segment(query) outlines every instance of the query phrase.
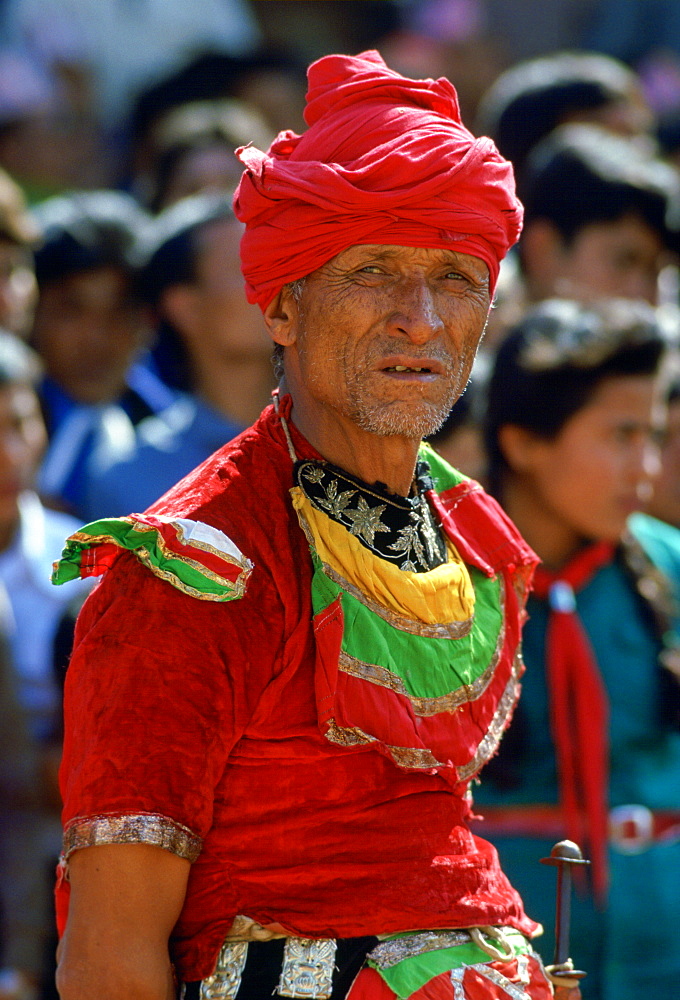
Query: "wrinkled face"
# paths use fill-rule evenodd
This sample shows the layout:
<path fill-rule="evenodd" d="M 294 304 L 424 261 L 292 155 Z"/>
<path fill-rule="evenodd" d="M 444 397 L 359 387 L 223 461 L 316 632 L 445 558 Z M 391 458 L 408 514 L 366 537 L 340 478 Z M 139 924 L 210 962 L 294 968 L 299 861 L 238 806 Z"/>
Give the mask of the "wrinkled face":
<path fill-rule="evenodd" d="M 645 300 L 653 305 L 657 304 L 659 275 L 662 268 L 669 261 L 660 236 L 639 217 L 632 213 L 612 222 L 600 222 L 585 226 L 579 231 L 574 239 L 562 252 L 559 277 L 554 294 L 581 298 L 606 297 L 619 297 Z"/>
<path fill-rule="evenodd" d="M 624 530 L 627 518 L 633 511 L 641 509 L 649 498 L 653 480 L 659 470 L 659 437 L 664 425 L 665 409 L 660 399 L 658 379 L 652 376 L 619 376 L 606 379 L 597 388 L 587 404 L 567 421 L 558 435 L 552 440 L 534 439 L 526 455 L 524 468 L 519 472 L 533 512 L 556 533 L 571 539 L 573 551 L 584 539 L 616 541 Z"/>
<path fill-rule="evenodd" d="M 8 528 L 13 528 L 18 519 L 18 502 L 21 491 L 31 486 L 46 443 L 46 432 L 36 393 L 31 387 L 18 384 L 0 387 L 0 538 Z"/>
<path fill-rule="evenodd" d="M 144 336 L 143 312 L 131 297 L 130 279 L 117 267 L 99 267 L 47 283 L 41 290 L 35 318 L 33 340 L 43 359 L 48 375 L 78 402 L 96 404 L 114 401 L 124 389 L 126 374 L 140 347 Z"/>
<path fill-rule="evenodd" d="M 301 396 L 351 432 L 354 427 L 365 433 L 419 438 L 437 429 L 466 385 L 490 306 L 488 266 L 478 258 L 446 249 L 416 248 L 396 246 L 370 245 L 350 247 L 305 279 L 289 333 L 284 358 L 286 373 L 296 406 Z"/>

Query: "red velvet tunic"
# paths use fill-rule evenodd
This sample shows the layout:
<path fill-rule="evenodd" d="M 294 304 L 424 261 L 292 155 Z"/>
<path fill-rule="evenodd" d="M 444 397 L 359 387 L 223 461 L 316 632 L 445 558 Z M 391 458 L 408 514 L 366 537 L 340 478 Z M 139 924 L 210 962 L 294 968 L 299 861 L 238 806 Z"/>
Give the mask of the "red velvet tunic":
<path fill-rule="evenodd" d="M 370 745 L 347 747 L 330 742 L 321 730 L 315 694 L 316 644 L 310 593 L 312 567 L 308 545 L 291 508 L 292 467 L 281 425 L 269 408 L 257 424 L 215 455 L 153 507 L 154 514 L 191 518 L 223 530 L 253 564 L 244 597 L 225 603 L 194 599 L 154 575 L 129 552 L 121 555 L 88 601 L 80 617 L 66 688 L 66 735 L 62 773 L 67 849 L 120 840 L 158 843 L 193 860 L 186 900 L 170 945 L 180 979 L 197 980 L 211 973 L 221 944 L 236 914 L 244 914 L 263 924 L 277 922 L 294 936 L 347 937 L 423 928 L 510 925 L 530 934 L 535 928 L 500 869 L 495 849 L 468 831 L 467 783 L 444 769 L 404 770 Z M 512 574 L 531 562 L 531 554 L 489 499 L 475 498 L 474 530 L 486 519 L 496 559 Z M 509 642 L 516 646 L 522 609 L 517 599 L 509 611 Z M 299 457 L 318 457 L 307 443 L 291 428 Z M 64 910 L 69 886 L 63 878 L 57 891 Z"/>

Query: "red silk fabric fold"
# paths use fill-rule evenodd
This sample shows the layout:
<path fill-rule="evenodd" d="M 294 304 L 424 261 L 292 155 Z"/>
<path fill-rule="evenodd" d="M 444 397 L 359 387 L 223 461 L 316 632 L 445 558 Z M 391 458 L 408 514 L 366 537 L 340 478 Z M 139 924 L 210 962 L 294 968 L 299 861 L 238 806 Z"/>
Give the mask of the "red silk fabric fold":
<path fill-rule="evenodd" d="M 549 691 L 551 726 L 557 754 L 560 794 L 568 837 L 578 843 L 587 843 L 592 863 L 593 885 L 597 896 L 602 900 L 607 886 L 608 786 L 608 697 L 587 635 L 576 611 L 574 594 L 583 588 L 601 567 L 611 561 L 614 551 L 612 544 L 602 542 L 589 546 L 556 573 L 539 566 L 536 571 L 533 588 L 536 596 L 549 601 L 551 611 L 547 634 L 547 675 Z"/>
<path fill-rule="evenodd" d="M 286 283 L 305 276 L 351 245 L 372 243 L 447 248 L 480 257 L 489 268 L 492 292 L 501 260 L 521 231 L 522 207 L 516 196 L 512 167 L 489 138 L 475 138 L 461 122 L 455 90 L 448 80 L 410 80 L 389 69 L 376 51 L 369 51 L 355 57 L 336 55 L 323 57 L 309 67 L 306 120 L 310 127 L 301 137 L 290 131 L 281 133 L 266 153 L 249 146 L 236 151 L 246 168 L 234 197 L 234 212 L 247 225 L 240 249 L 248 299 L 265 308 Z"/>

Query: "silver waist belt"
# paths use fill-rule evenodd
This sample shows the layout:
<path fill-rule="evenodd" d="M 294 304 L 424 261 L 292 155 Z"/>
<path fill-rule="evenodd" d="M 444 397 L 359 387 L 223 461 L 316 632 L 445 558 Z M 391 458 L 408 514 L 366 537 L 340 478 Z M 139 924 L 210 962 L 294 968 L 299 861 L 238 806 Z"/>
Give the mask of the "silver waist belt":
<path fill-rule="evenodd" d="M 280 996 L 313 1000 L 328 1000 L 332 992 L 332 978 L 335 965 L 336 941 L 332 939 L 315 939 L 286 937 L 282 965 L 277 991 Z M 200 1000 L 234 1000 L 238 992 L 246 961 L 249 942 L 226 939 L 220 951 L 214 973 L 200 982 Z M 179 995 L 184 998 L 184 987 Z"/>
<path fill-rule="evenodd" d="M 332 939 L 314 939 L 295 937 L 285 937 L 282 967 L 276 992 L 279 996 L 304 1000 L 328 1000 L 332 993 L 337 943 Z M 368 955 L 378 968 L 388 968 L 406 959 L 431 951 L 475 943 L 489 956 L 489 960 L 507 960 L 514 956 L 513 947 L 502 928 L 488 927 L 480 928 L 416 931 L 395 938 L 389 937 L 376 945 Z M 214 973 L 200 982 L 199 1000 L 234 1000 L 238 992 L 246 962 L 249 942 L 284 937 L 280 934 L 273 934 L 247 918 L 238 917 L 220 952 Z M 185 997 L 183 988 L 179 998 Z"/>

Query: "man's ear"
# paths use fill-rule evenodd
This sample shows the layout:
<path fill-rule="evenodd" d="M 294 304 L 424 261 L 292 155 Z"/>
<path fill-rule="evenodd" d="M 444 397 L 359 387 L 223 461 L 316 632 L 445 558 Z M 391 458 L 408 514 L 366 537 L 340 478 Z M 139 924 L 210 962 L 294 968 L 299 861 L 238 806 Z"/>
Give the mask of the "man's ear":
<path fill-rule="evenodd" d="M 265 325 L 270 336 L 274 342 L 283 346 L 289 346 L 295 342 L 298 328 L 299 306 L 289 286 L 284 286 L 264 311 L 263 315 Z"/>
<path fill-rule="evenodd" d="M 498 444 L 509 469 L 518 474 L 526 473 L 532 469 L 538 448 L 543 440 L 531 431 L 527 429 L 514 424 L 506 424 L 498 429 Z"/>

